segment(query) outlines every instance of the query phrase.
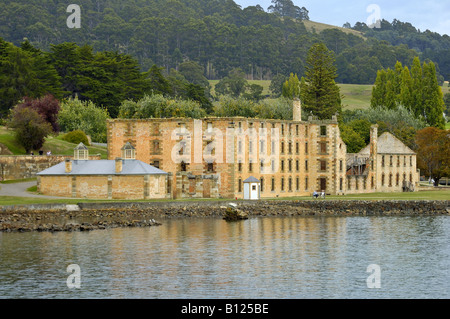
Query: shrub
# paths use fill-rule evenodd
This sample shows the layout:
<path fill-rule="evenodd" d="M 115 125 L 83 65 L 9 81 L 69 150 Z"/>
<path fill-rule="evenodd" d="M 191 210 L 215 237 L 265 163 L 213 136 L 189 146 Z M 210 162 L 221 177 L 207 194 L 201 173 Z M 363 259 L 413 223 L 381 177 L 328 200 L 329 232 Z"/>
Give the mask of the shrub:
<path fill-rule="evenodd" d="M 81 130 L 75 130 L 64 135 L 62 138 L 65 141 L 76 144 L 79 144 L 80 142 L 88 146 L 90 145 L 87 137 L 85 133 Z"/>

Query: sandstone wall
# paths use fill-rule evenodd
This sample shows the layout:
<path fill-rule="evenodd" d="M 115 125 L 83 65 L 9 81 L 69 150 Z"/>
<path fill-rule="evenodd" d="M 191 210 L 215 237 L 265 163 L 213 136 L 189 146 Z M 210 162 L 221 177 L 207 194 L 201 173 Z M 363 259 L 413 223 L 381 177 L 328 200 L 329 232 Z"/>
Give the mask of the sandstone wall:
<path fill-rule="evenodd" d="M 30 178 L 35 178 L 37 173 L 50 167 L 65 161 L 66 158 L 72 159 L 72 156 L 53 155 L 48 156 L 46 155 L 17 155 L 15 156 L 11 155 L 3 156 L 0 156 L 0 180 L 10 180 Z M 98 160 L 102 159 L 100 155 L 93 156 L 90 156 L 89 159 Z"/>

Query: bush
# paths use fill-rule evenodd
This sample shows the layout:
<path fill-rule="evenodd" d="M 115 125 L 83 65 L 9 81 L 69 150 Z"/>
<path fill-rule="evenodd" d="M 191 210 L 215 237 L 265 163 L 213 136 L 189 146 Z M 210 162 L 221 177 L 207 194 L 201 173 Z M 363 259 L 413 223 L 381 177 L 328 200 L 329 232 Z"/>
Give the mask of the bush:
<path fill-rule="evenodd" d="M 62 138 L 65 141 L 76 144 L 79 144 L 80 142 L 87 146 L 89 146 L 90 145 L 87 137 L 85 133 L 81 130 L 75 130 L 64 135 Z"/>

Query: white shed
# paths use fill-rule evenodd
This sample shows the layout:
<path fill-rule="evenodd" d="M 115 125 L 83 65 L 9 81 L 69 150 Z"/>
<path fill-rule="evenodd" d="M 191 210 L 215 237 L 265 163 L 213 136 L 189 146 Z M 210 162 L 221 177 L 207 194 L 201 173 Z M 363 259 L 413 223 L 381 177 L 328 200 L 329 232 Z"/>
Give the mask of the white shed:
<path fill-rule="evenodd" d="M 247 200 L 259 200 L 260 198 L 260 180 L 256 179 L 256 178 L 252 176 L 243 181 L 244 185 L 244 199 Z"/>

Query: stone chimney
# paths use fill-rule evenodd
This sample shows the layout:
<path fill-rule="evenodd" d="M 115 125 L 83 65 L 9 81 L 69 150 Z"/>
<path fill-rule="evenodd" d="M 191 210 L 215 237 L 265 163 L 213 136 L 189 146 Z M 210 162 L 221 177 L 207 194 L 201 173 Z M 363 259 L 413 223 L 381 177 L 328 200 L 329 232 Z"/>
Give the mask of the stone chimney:
<path fill-rule="evenodd" d="M 293 103 L 293 121 L 301 121 L 301 103 L 300 99 L 296 98 L 294 98 Z"/>
<path fill-rule="evenodd" d="M 72 170 L 72 161 L 70 159 L 66 159 L 65 162 L 65 173 L 70 173 Z"/>
<path fill-rule="evenodd" d="M 115 171 L 116 173 L 120 173 L 122 172 L 123 164 L 122 158 L 116 158 L 115 161 Z"/>
<path fill-rule="evenodd" d="M 375 170 L 377 166 L 377 147 L 378 129 L 378 125 L 376 124 L 374 125 L 372 125 L 370 129 L 370 149 L 371 167 L 372 170 Z"/>

